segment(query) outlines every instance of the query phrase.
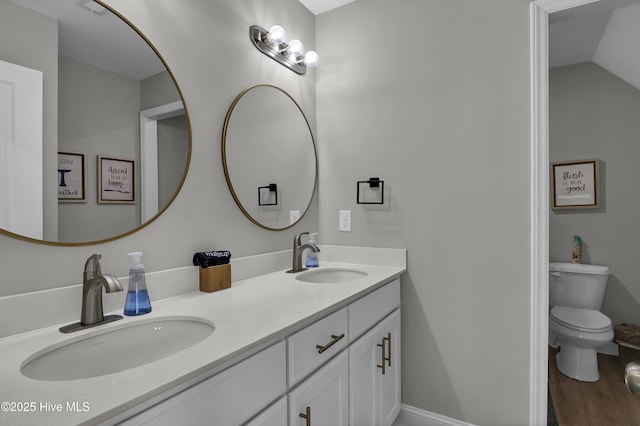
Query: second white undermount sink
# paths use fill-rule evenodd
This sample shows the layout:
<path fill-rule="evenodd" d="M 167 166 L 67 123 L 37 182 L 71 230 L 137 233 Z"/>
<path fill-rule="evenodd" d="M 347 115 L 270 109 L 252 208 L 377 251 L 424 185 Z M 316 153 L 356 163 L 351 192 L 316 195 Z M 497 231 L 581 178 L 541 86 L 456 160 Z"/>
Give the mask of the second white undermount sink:
<path fill-rule="evenodd" d="M 196 317 L 162 317 L 151 320 L 142 320 L 123 327 L 109 329 L 72 342 L 55 345 L 35 354 L 25 361 L 21 367 L 22 374 L 33 379 L 52 381 L 63 381 L 90 378 L 123 371 L 165 358 L 184 350 L 203 340 L 214 332 L 215 327 L 212 323 Z"/>
<path fill-rule="evenodd" d="M 296 280 L 311 283 L 338 283 L 351 281 L 365 277 L 367 273 L 361 270 L 345 268 L 328 268 L 322 269 L 310 270 L 296 276 Z"/>

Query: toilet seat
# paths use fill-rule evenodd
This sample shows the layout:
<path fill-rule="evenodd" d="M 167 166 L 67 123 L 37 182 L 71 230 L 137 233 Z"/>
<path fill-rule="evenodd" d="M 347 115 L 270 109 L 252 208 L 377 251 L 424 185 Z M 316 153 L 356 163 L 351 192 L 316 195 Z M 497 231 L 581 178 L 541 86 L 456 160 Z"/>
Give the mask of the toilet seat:
<path fill-rule="evenodd" d="M 592 310 L 560 306 L 556 306 L 551 309 L 550 315 L 551 319 L 561 325 L 573 330 L 585 332 L 603 332 L 611 329 L 611 320 L 605 315 L 598 311 Z"/>

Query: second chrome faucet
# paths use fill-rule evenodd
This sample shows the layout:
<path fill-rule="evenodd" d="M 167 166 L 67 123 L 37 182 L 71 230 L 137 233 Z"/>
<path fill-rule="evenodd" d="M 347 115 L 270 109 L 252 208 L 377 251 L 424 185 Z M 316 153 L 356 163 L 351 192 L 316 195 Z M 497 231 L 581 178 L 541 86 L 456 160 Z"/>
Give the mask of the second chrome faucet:
<path fill-rule="evenodd" d="M 302 266 L 302 254 L 305 249 L 309 249 L 316 253 L 320 252 L 320 248 L 316 244 L 309 242 L 302 244 L 301 241 L 301 236 L 310 234 L 308 232 L 303 232 L 298 234 L 294 237 L 293 244 L 293 252 L 292 269 L 285 272 L 289 273 L 295 273 L 303 271 L 308 269 Z"/>

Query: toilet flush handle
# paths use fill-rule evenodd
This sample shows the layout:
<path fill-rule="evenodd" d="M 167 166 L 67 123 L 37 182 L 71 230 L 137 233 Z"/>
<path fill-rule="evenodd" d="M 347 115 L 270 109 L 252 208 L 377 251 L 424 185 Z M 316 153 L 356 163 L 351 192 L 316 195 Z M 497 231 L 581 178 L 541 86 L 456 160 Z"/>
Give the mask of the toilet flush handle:
<path fill-rule="evenodd" d="M 549 273 L 551 274 L 550 275 L 554 277 L 559 277 L 563 274 L 561 272 L 553 271 Z"/>

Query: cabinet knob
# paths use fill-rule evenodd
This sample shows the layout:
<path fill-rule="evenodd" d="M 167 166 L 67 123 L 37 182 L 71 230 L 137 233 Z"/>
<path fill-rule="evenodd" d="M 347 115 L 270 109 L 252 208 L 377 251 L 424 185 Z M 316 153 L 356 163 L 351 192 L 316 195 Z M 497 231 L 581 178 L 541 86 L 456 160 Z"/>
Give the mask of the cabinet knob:
<path fill-rule="evenodd" d="M 340 340 L 346 336 L 343 332 L 342 334 L 338 335 L 331 335 L 332 341 L 331 341 L 325 345 L 316 345 L 316 349 L 318 349 L 318 353 L 321 354 L 324 352 Z"/>
<path fill-rule="evenodd" d="M 311 426 L 311 408 L 308 406 L 307 405 L 305 413 L 299 413 L 299 417 L 305 419 L 305 426 Z"/>

